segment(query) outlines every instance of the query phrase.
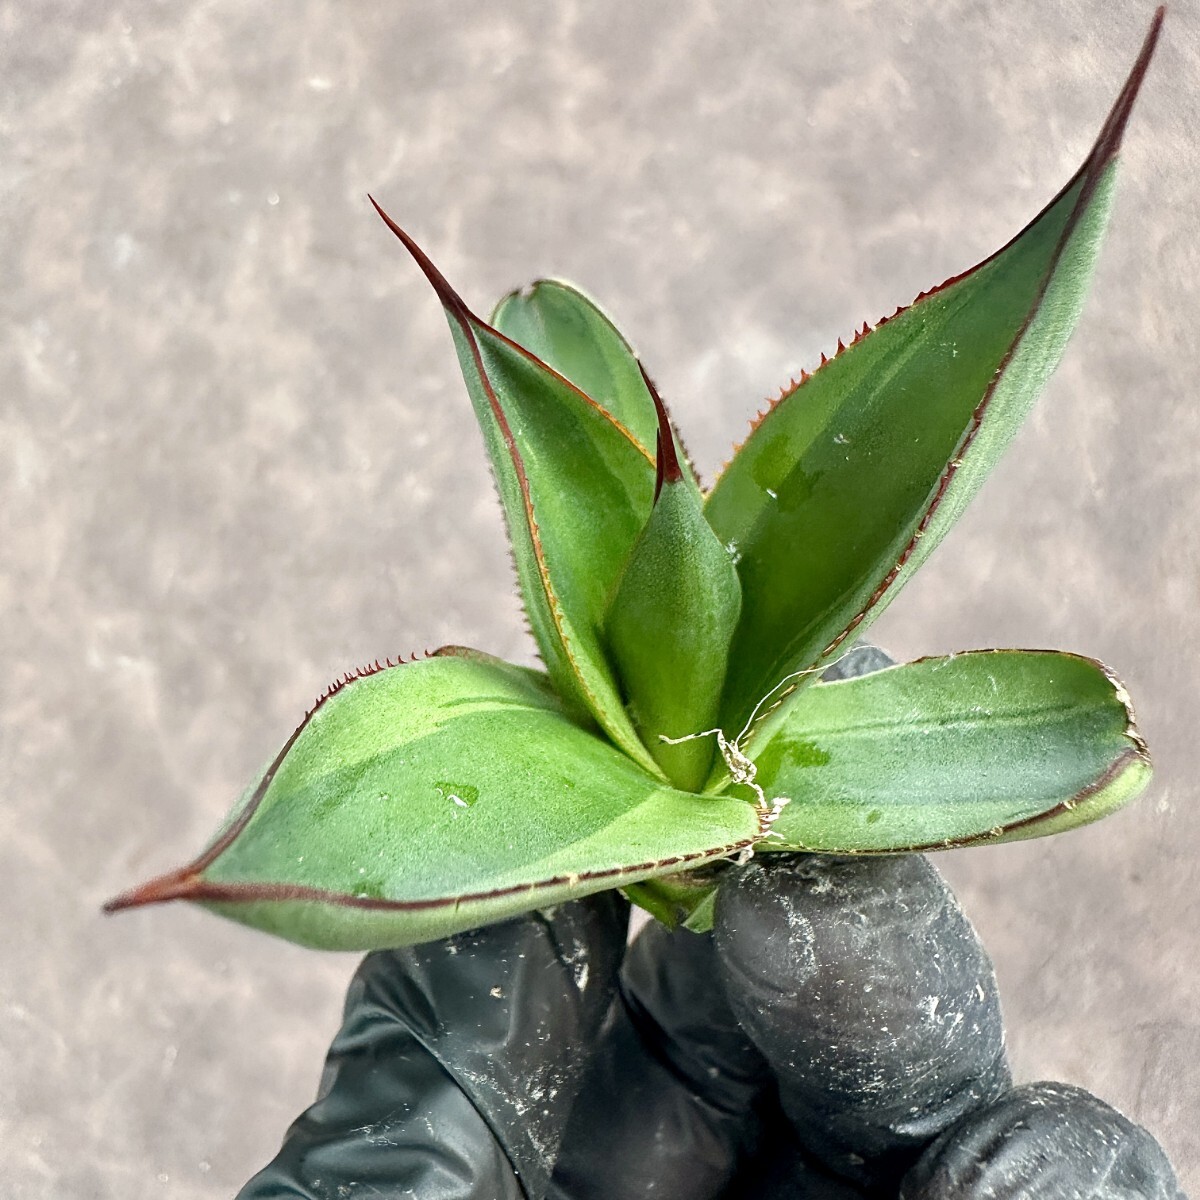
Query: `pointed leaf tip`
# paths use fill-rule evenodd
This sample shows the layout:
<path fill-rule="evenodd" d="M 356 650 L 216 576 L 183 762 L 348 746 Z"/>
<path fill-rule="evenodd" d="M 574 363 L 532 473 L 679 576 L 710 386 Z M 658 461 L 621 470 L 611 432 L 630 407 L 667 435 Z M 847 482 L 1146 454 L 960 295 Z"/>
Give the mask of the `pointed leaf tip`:
<path fill-rule="evenodd" d="M 656 388 L 639 359 L 638 365 L 647 388 L 654 404 L 658 422 L 656 462 L 656 477 L 654 497 L 656 501 L 665 483 L 677 483 L 683 481 L 684 475 L 675 446 L 675 440 L 668 413 Z"/>
<path fill-rule="evenodd" d="M 730 856 L 756 840 L 755 814 L 741 799 L 714 799 L 697 812 L 693 798 L 652 777 L 608 742 L 578 725 L 540 673 L 460 650 L 358 678 L 328 699 L 317 716 L 308 715 L 215 840 L 195 861 L 108 901 L 107 913 L 185 898 L 221 914 L 312 947 L 361 950 L 414 944 L 594 892 Z"/>
<path fill-rule="evenodd" d="M 1093 167 L 1105 163 L 1115 155 L 1119 149 L 1135 101 L 1139 93 L 1158 42 L 1166 12 L 1166 5 L 1160 5 L 1156 10 L 1138 55 L 1123 88 L 1108 116 L 1090 156 L 1090 163 Z"/>
<path fill-rule="evenodd" d="M 745 604 L 731 657 L 721 723 L 737 731 L 757 700 L 782 679 L 822 663 L 878 616 L 957 519 L 1005 448 L 1055 366 L 1078 317 L 1111 205 L 1117 150 L 1160 34 L 1164 11 L 1159 8 L 1126 80 L 1083 164 L 1040 214 L 1006 245 L 970 269 L 921 294 L 915 302 L 822 359 L 800 403 L 795 388 L 767 411 L 709 493 L 706 512 L 722 543 L 736 543 Z"/>
<path fill-rule="evenodd" d="M 412 237 L 395 222 L 372 196 L 368 194 L 368 198 L 378 214 L 388 228 L 401 242 L 429 281 L 443 304 L 461 323 L 473 315 L 463 300 Z"/>
<path fill-rule="evenodd" d="M 143 907 L 179 899 L 195 899 L 203 886 L 203 879 L 192 863 L 182 868 L 164 874 L 117 895 L 103 904 L 102 912 L 109 915 L 132 908 Z"/>
<path fill-rule="evenodd" d="M 481 319 L 467 305 L 411 237 L 371 198 L 377 213 L 423 271 L 445 309 L 461 367 L 495 472 L 512 544 L 520 586 L 540 653 L 561 693 L 598 720 L 616 744 L 651 771 L 658 772 L 626 714 L 596 632 L 607 601 L 652 503 L 652 461 L 649 453 L 624 425 L 537 355 Z M 565 518 L 561 496 L 588 497 Z"/>

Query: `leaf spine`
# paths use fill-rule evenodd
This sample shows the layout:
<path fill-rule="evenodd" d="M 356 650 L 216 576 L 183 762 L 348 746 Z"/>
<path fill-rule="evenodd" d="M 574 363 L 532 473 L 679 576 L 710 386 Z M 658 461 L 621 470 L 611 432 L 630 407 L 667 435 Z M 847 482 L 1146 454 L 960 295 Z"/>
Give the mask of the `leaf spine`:
<path fill-rule="evenodd" d="M 349 685 L 357 681 L 396 667 L 416 662 L 421 655 L 416 651 L 408 658 L 401 654 L 394 659 L 389 656 L 382 659 L 376 658 L 373 662 L 345 671 L 324 689 L 310 708 L 306 711 L 305 720 L 310 717 L 328 700 Z M 423 653 L 424 658 L 430 657 L 430 652 L 427 648 Z"/>

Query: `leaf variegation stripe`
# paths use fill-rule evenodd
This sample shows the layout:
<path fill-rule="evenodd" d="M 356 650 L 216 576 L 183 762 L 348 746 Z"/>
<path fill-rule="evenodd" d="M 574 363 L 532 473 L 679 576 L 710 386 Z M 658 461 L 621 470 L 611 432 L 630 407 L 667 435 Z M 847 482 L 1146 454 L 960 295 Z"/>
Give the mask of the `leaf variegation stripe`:
<path fill-rule="evenodd" d="M 416 943 L 600 890 L 720 859 L 752 844 L 760 831 L 754 808 L 735 797 L 696 798 L 652 777 L 610 744 L 570 719 L 545 675 L 490 659 L 457 653 L 356 677 L 316 706 L 287 743 L 237 817 L 197 861 L 113 902 L 116 908 L 183 898 L 212 906 L 225 915 L 305 944 L 327 948 L 360 949 Z"/>
<path fill-rule="evenodd" d="M 1033 838 L 1097 820 L 1134 797 L 1150 778 L 1149 756 L 1135 724 L 1125 689 L 1102 664 L 1080 656 L 1048 651 L 979 651 L 923 660 L 847 680 L 816 684 L 799 694 L 749 747 L 766 796 L 789 798 L 762 849 L 803 849 L 835 853 L 889 853 Z"/>
<path fill-rule="evenodd" d="M 377 210 L 429 279 L 445 308 L 467 386 L 491 459 L 513 549 L 520 587 L 535 640 L 559 692 L 588 712 L 630 757 L 657 774 L 658 768 L 640 740 L 625 709 L 600 634 L 605 608 L 629 553 L 652 508 L 655 462 L 629 430 L 575 385 L 523 347 L 475 316 L 413 240 L 376 205 Z"/>
<path fill-rule="evenodd" d="M 715 531 L 737 556 L 745 601 L 733 648 L 722 714 L 726 732 L 736 732 L 762 697 L 793 674 L 792 691 L 816 678 L 802 672 L 829 661 L 879 615 L 960 515 L 1019 427 L 1060 357 L 1079 314 L 1111 204 L 1117 149 L 1158 33 L 1158 18 L 1095 146 L 1080 170 L 1042 213 L 1002 250 L 861 335 L 787 393 L 762 417 L 718 481 L 705 509 Z"/>

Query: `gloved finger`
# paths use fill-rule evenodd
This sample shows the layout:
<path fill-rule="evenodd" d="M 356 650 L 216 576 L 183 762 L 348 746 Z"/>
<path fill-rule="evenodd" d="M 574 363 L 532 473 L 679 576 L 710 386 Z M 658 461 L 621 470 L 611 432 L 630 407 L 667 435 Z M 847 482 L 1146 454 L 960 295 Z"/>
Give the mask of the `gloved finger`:
<path fill-rule="evenodd" d="M 929 1147 L 903 1181 L 899 1200 L 1109 1200 L 1186 1200 L 1163 1149 L 1149 1133 L 1085 1090 L 1065 1084 L 1037 1083 L 1015 1088 L 991 1106 L 976 1111 L 946 1131 Z"/>
<path fill-rule="evenodd" d="M 330 1050 L 317 1102 L 290 1127 L 278 1156 L 239 1193 L 239 1200 L 291 1197 L 320 1200 L 352 1194 L 413 1195 L 425 1200 L 536 1200 L 545 1191 L 563 1128 L 595 1038 L 612 999 L 625 942 L 629 906 L 617 893 L 609 893 L 436 942 L 367 955 L 350 985 L 342 1027 Z"/>
<path fill-rule="evenodd" d="M 715 937 L 729 1001 L 742 1026 L 768 1060 L 778 1082 L 780 1100 L 806 1152 L 842 1177 L 883 1194 L 895 1195 L 901 1176 L 939 1132 L 1002 1094 L 1010 1084 L 996 984 L 990 961 L 948 887 L 925 857 L 915 855 L 862 859 L 763 854 L 723 883 L 717 900 Z"/>
<path fill-rule="evenodd" d="M 620 1000 L 604 1030 L 588 1079 L 569 1123 L 548 1200 L 576 1200 L 653 1195 L 664 1200 L 766 1194 L 767 1173 L 786 1160 L 774 1177 L 791 1179 L 801 1170 L 790 1131 L 776 1138 L 765 1131 L 786 1129 L 765 1062 L 742 1031 L 723 994 L 712 937 L 648 925 L 625 958 Z M 871 646 L 858 646 L 829 673 L 838 677 L 883 668 L 892 660 Z M 769 1159 L 759 1159 L 767 1140 L 771 1142 Z M 726 1190 L 736 1178 L 735 1192 Z"/>
<path fill-rule="evenodd" d="M 868 1192 L 820 1167 L 802 1148 L 784 1114 L 779 1110 L 774 1119 L 765 1122 L 761 1143 L 754 1160 L 740 1171 L 735 1185 L 723 1196 L 721 1200 L 867 1200 Z"/>
<path fill-rule="evenodd" d="M 651 1196 L 659 1200 L 707 1200 L 720 1195 L 758 1146 L 763 1104 L 774 1102 L 766 1063 L 741 1030 L 723 995 L 712 937 L 650 923 L 626 954 L 619 999 L 600 1037 L 587 1079 L 571 1114 L 547 1200 L 623 1200 Z"/>

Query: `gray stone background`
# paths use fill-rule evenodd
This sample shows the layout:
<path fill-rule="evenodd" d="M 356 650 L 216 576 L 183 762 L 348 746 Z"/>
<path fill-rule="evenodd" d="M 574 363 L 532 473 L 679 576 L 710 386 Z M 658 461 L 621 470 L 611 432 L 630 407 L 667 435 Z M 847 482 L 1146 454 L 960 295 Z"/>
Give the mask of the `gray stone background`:
<path fill-rule="evenodd" d="M 627 2 L 269 4 L 258 0 L 0 3 L 0 230 L 0 1152 L 7 1196 L 32 1197 L 226 1197 L 262 1162 L 313 1091 L 354 958 L 308 953 L 178 905 L 103 921 L 98 904 L 112 892 L 190 855 L 323 685 L 344 667 L 453 640 L 528 659 L 488 474 L 438 302 L 366 205 L 372 189 L 478 307 L 542 272 L 574 279 L 603 300 L 644 353 L 709 477 L 762 398 L 850 331 L 987 253 L 1017 230 L 1071 174 L 1098 128 L 1151 17 L 1150 3 L 922 0 L 660 5 Z M 1116 214 L 1084 321 L 1040 408 L 961 526 L 875 630 L 897 656 L 987 645 L 1064 646 L 1105 658 L 1130 684 L 1159 767 L 1151 792 L 1107 823 L 1061 838 L 940 859 L 996 958 L 1018 1074 L 1086 1084 L 1159 1133 L 1192 1189 L 1200 1185 L 1200 908 L 1193 851 L 1200 831 L 1197 663 L 1198 250 L 1200 17 L 1177 4 L 1128 136 Z"/>

